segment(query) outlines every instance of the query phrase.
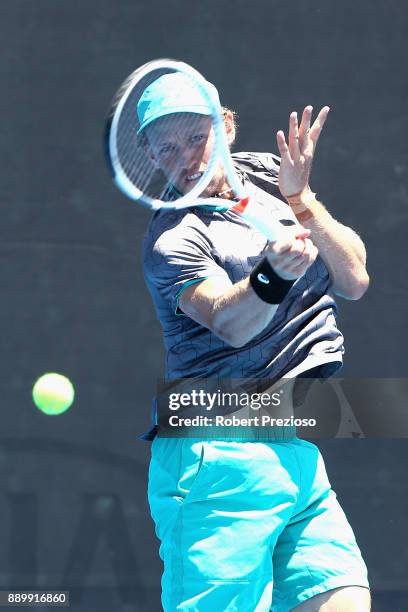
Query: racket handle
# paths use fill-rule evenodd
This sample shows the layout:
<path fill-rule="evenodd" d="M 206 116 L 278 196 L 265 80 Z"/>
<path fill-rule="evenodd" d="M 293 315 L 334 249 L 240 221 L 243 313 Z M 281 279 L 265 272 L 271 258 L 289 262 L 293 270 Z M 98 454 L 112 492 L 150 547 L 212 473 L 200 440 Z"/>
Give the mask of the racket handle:
<path fill-rule="evenodd" d="M 282 233 L 283 227 L 280 222 L 275 219 L 267 208 L 257 203 L 252 199 L 248 198 L 244 198 L 236 205 L 231 209 L 239 214 L 246 220 L 256 229 L 262 233 L 270 241 L 276 241 Z"/>

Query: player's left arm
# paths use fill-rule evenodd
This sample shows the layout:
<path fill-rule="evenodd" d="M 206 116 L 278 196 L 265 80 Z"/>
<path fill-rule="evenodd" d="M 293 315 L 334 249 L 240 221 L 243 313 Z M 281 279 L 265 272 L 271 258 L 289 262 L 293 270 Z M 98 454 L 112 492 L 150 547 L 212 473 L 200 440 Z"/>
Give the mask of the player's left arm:
<path fill-rule="evenodd" d="M 321 257 L 325 263 L 332 280 L 332 288 L 334 293 L 346 299 L 353 300 L 360 299 L 367 290 L 369 283 L 369 278 L 366 268 L 366 251 L 363 243 L 357 234 L 349 227 L 343 225 L 335 220 L 322 203 L 315 200 L 309 201 L 308 206 L 311 216 L 301 223 L 312 232 L 310 237 L 318 249 Z"/>
<path fill-rule="evenodd" d="M 304 110 L 300 126 L 298 126 L 297 113 L 291 113 L 287 144 L 283 131 L 277 132 L 277 142 L 281 157 L 279 176 L 279 187 L 301 224 L 312 232 L 310 237 L 317 248 L 331 275 L 333 292 L 346 299 L 355 300 L 362 297 L 369 286 L 369 277 L 366 270 L 366 250 L 360 237 L 350 228 L 336 221 L 322 203 L 317 200 L 309 185 L 310 173 L 317 142 L 330 108 L 324 106 L 311 126 L 312 107 L 308 106 Z"/>

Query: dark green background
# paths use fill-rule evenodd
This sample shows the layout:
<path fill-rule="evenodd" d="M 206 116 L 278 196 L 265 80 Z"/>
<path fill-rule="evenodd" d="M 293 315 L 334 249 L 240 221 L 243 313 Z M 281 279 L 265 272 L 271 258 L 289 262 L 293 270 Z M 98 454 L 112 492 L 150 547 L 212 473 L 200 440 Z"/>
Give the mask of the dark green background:
<path fill-rule="evenodd" d="M 126 200 L 112 185 L 104 164 L 101 142 L 104 117 L 114 91 L 131 70 L 147 60 L 166 55 L 192 64 L 219 88 L 223 102 L 238 111 L 240 130 L 236 150 L 276 151 L 275 132 L 286 128 L 289 114 L 309 104 L 332 107 L 319 144 L 311 185 L 335 216 L 358 231 L 367 244 L 371 287 L 361 302 L 340 302 L 339 322 L 346 338 L 345 377 L 406 377 L 406 228 L 408 216 L 407 166 L 407 5 L 397 0 L 287 0 L 130 1 L 122 0 L 4 0 L 0 5 L 1 146 L 0 227 L 1 430 L 0 435 L 0 588 L 71 588 L 75 611 L 159 611 L 160 561 L 145 498 L 149 445 L 136 439 L 149 423 L 150 401 L 162 369 L 161 336 L 141 274 L 140 243 L 150 213 Z M 377 611 L 404 610 L 408 594 L 406 576 L 407 440 L 333 440 L 322 443 L 332 483 L 353 525 L 370 570 Z M 71 411 L 59 417 L 46 417 L 34 408 L 29 397 L 33 381 L 45 371 L 58 371 L 72 378 L 78 397 Z"/>

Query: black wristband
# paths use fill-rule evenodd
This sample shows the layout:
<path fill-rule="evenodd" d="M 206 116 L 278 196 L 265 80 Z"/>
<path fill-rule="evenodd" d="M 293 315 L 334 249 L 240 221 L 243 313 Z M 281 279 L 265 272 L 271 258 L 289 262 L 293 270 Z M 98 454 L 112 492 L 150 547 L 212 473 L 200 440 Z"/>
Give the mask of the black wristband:
<path fill-rule="evenodd" d="M 269 261 L 266 255 L 253 269 L 249 277 L 250 283 L 255 292 L 262 301 L 271 304 L 280 304 L 296 280 L 285 280 L 276 273 Z"/>

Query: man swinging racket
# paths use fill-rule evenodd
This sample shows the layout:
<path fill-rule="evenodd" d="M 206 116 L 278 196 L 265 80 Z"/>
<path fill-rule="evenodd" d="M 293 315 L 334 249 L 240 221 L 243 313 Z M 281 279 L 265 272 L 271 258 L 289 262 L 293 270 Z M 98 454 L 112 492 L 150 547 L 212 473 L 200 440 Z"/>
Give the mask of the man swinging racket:
<path fill-rule="evenodd" d="M 281 159 L 272 154 L 236 153 L 231 158 L 248 194 L 271 211 L 284 230 L 277 240 L 270 241 L 231 209 L 215 206 L 156 211 L 149 225 L 143 247 L 145 277 L 163 330 L 166 353 L 166 379 L 223 377 L 233 379 L 290 379 L 286 387 L 291 393 L 299 375 L 326 378 L 342 367 L 343 338 L 335 323 L 336 296 L 357 301 L 368 288 L 365 247 L 353 230 L 336 221 L 310 189 L 310 173 L 316 145 L 330 108 L 324 107 L 312 124 L 312 106 L 305 107 L 299 126 L 296 113 L 291 113 L 287 140 L 282 130 L 276 134 Z M 351 528 L 331 488 L 319 450 L 315 445 L 296 437 L 295 431 L 276 429 L 269 440 L 169 438 L 156 435 L 152 432 L 152 455 L 149 473 L 149 500 L 163 559 L 162 601 L 165 612 L 180 610 L 204 612 L 319 612 L 367 612 L 371 608 L 366 568 Z M 205 133 L 208 101 L 178 73 L 155 79 L 143 93 L 137 106 L 138 136 L 156 165 L 170 177 L 175 193 L 187 193 L 200 177 L 207 162 L 212 139 Z M 220 165 L 202 195 L 227 199 L 233 196 L 228 178 Z M 235 139 L 234 114 L 223 108 L 225 129 L 230 147 Z M 187 120 L 193 114 L 197 117 L 194 132 L 190 134 Z M 178 131 L 174 130 L 174 117 L 178 117 Z"/>

